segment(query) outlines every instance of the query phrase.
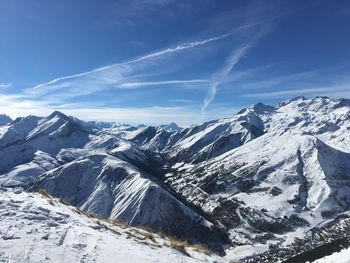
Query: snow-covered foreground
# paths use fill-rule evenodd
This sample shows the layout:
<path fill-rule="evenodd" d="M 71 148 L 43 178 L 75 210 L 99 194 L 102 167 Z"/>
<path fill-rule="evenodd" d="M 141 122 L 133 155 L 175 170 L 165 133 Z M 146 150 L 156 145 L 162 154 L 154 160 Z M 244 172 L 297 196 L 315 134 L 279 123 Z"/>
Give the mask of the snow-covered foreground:
<path fill-rule="evenodd" d="M 172 248 L 168 239 L 144 230 L 113 224 L 86 216 L 73 207 L 62 204 L 58 199 L 52 199 L 36 193 L 30 193 L 24 192 L 19 189 L 10 189 L 0 188 L 0 262 L 16 263 L 21 262 L 99 262 L 103 263 L 116 262 L 227 262 L 214 255 L 197 252 L 192 248 L 187 248 L 183 251 Z"/>
<path fill-rule="evenodd" d="M 345 249 L 339 252 L 334 253 L 321 259 L 311 262 L 314 263 L 349 263 L 350 261 L 350 248 L 346 249 Z"/>

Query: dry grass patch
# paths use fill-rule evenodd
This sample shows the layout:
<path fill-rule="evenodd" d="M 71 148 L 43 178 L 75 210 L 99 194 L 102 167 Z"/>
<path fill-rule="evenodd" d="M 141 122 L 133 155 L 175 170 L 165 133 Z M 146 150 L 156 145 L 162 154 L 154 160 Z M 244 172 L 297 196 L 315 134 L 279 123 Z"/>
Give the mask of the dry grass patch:
<path fill-rule="evenodd" d="M 95 214 L 91 212 L 87 212 L 83 210 L 82 210 L 79 208 L 75 208 L 75 210 L 78 214 L 83 215 L 84 215 L 89 218 L 92 218 L 100 220 L 104 220 L 105 219 L 101 218 Z"/>
<path fill-rule="evenodd" d="M 194 244 L 190 244 L 190 247 L 194 250 L 198 252 L 209 254 L 212 254 L 212 251 L 206 246 L 202 244 L 196 243 Z"/>
<path fill-rule="evenodd" d="M 155 238 L 155 237 L 152 233 L 146 232 L 145 231 L 144 236 L 147 237 L 145 238 L 150 240 L 154 243 L 158 243 Z"/>
<path fill-rule="evenodd" d="M 82 210 L 85 215 L 90 218 L 101 219 L 101 218 L 92 212 L 86 212 Z M 100 222 L 99 220 L 98 222 Z"/>
<path fill-rule="evenodd" d="M 185 255 L 190 257 L 191 255 L 185 250 L 191 245 L 185 240 L 181 240 L 174 238 L 170 237 L 172 238 L 169 238 L 169 243 L 170 241 L 169 247 L 170 247 L 176 250 Z"/>
<path fill-rule="evenodd" d="M 43 188 L 41 188 L 36 192 L 39 194 L 47 198 L 47 200 L 49 204 L 54 206 L 55 205 L 53 199 L 53 197 L 49 194 L 47 190 Z"/>
<path fill-rule="evenodd" d="M 113 219 L 109 220 L 109 224 L 110 223 L 113 225 L 121 227 L 124 229 L 130 227 L 128 223 L 119 219 Z"/>
<path fill-rule="evenodd" d="M 165 245 L 167 245 L 167 246 L 175 249 L 188 256 L 190 256 L 186 250 L 186 248 L 189 249 L 191 249 L 198 252 L 203 253 L 210 255 L 211 254 L 215 254 L 210 248 L 202 244 L 198 243 L 191 243 L 186 240 L 181 240 L 174 237 L 169 237 L 169 243 Z"/>
<path fill-rule="evenodd" d="M 45 189 L 41 188 L 38 190 L 38 193 L 46 197 L 51 198 L 53 197 L 48 193 L 49 192 Z"/>
<path fill-rule="evenodd" d="M 156 241 L 155 234 L 149 231 L 143 229 L 131 228 L 130 231 L 135 233 L 139 235 L 144 240 L 146 239 L 152 241 L 154 243 L 159 243 Z"/>
<path fill-rule="evenodd" d="M 68 206 L 71 206 L 71 204 L 67 201 L 62 198 L 60 198 L 59 201 L 61 203 Z"/>

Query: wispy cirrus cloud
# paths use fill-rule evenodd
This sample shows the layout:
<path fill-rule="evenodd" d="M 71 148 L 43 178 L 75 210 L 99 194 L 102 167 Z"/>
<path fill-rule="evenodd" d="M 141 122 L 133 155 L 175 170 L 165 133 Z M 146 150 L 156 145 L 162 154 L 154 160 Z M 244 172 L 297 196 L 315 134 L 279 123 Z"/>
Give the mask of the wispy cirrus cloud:
<path fill-rule="evenodd" d="M 128 82 L 136 75 L 147 71 L 148 73 L 154 68 L 158 66 L 164 60 L 172 58 L 172 55 L 177 55 L 190 50 L 229 38 L 237 34 L 264 24 L 276 18 L 265 19 L 253 21 L 236 27 L 222 34 L 200 40 L 196 40 L 183 43 L 167 48 L 149 53 L 124 62 L 106 66 L 85 72 L 57 78 L 48 82 L 37 85 L 25 91 L 28 95 L 36 95 L 45 94 L 62 90 L 67 93 L 69 91 L 71 97 L 75 95 L 84 95 L 89 94 L 115 86 L 125 87 L 129 84 L 123 84 L 124 82 Z M 176 84 L 176 82 L 170 83 L 175 80 L 169 80 L 169 84 Z M 76 92 L 74 91 L 80 88 L 80 92 Z M 180 79 L 177 84 L 182 84 Z M 138 87 L 142 87 L 147 85 L 139 85 Z"/>
<path fill-rule="evenodd" d="M 348 83 L 336 84 L 326 86 L 313 87 L 305 88 L 300 88 L 296 87 L 293 89 L 287 89 L 283 90 L 266 92 L 250 93 L 244 94 L 240 97 L 253 98 L 273 98 L 280 99 L 303 95 L 308 96 L 319 96 L 342 97 L 349 97 L 350 93 L 350 84 Z"/>
<path fill-rule="evenodd" d="M 251 70 L 247 70 L 250 75 L 250 80 L 246 80 L 245 83 L 241 84 L 240 87 L 247 90 L 267 89 L 272 88 L 279 88 L 287 87 L 291 85 L 303 86 L 304 87 L 317 84 L 315 83 L 323 84 L 326 82 L 335 82 L 340 83 L 348 81 L 350 79 L 348 78 L 349 63 L 340 64 L 328 67 L 314 69 L 309 71 L 295 72 L 287 74 L 280 74 L 268 77 L 264 72 L 265 67 L 258 68 L 255 72 Z M 261 72 L 263 72 L 257 79 L 252 81 L 251 78 L 254 77 L 254 73 Z M 243 76 L 247 76 L 246 72 L 242 72 Z"/>
<path fill-rule="evenodd" d="M 154 51 L 122 62 L 98 68 L 84 72 L 61 77 L 24 90 L 21 94 L 21 100 L 27 102 L 20 107 L 22 111 L 32 114 L 32 108 L 41 113 L 43 108 L 50 109 L 60 109 L 74 113 L 73 106 L 82 113 L 84 109 L 93 111 L 93 107 L 83 106 L 95 98 L 91 94 L 98 95 L 106 91 L 111 94 L 114 100 L 114 106 L 108 105 L 116 115 L 121 112 L 117 106 L 125 93 L 139 92 L 130 90 L 154 86 L 189 87 L 210 87 L 201 107 L 200 103 L 201 97 L 192 94 L 188 99 L 181 89 L 177 95 L 179 103 L 195 100 L 194 104 L 198 107 L 197 113 L 206 109 L 215 98 L 217 88 L 221 83 L 226 82 L 229 74 L 256 42 L 256 35 L 260 35 L 261 31 L 265 32 L 264 26 L 282 15 L 266 16 L 252 15 L 248 12 L 249 19 L 240 19 L 245 15 L 240 15 L 233 29 L 230 23 L 230 28 L 225 27 L 226 31 L 216 31 L 217 27 L 213 27 L 214 31 L 200 32 L 203 37 L 198 40 L 187 41 L 159 50 Z M 208 53 L 220 48 L 228 49 L 234 47 L 223 66 L 213 74 L 214 68 L 207 67 L 211 71 L 196 75 L 196 69 L 191 69 L 183 74 L 166 75 L 164 71 L 174 71 L 178 67 L 185 68 L 193 61 L 194 53 L 204 51 L 199 55 L 204 58 L 208 58 Z M 19 105 L 20 99 L 12 100 L 13 105 Z M 184 56 L 189 63 L 181 63 Z M 205 63 L 209 65 L 213 62 L 208 59 Z M 167 119 L 171 118 L 170 110 L 165 112 L 170 115 Z M 104 105 L 96 107 L 96 111 Z M 199 115 L 211 114 L 205 112 Z M 212 107 L 209 111 L 216 111 Z M 164 100 L 169 102 L 169 97 Z M 106 107 L 103 112 L 108 112 Z M 187 115 L 181 114 L 182 118 Z M 80 116 L 77 111 L 75 115 Z"/>
<path fill-rule="evenodd" d="M 300 81 L 304 80 L 305 81 L 314 79 L 318 72 L 316 71 L 311 71 L 307 72 L 304 72 L 291 74 L 283 75 L 278 76 L 270 78 L 265 78 L 262 80 L 258 81 L 248 82 L 240 86 L 243 88 L 248 90 L 261 89 L 275 87 L 279 85 L 283 84 L 287 82 L 292 83 L 296 81 Z"/>
<path fill-rule="evenodd" d="M 237 48 L 233 49 L 227 59 L 223 67 L 213 74 L 211 84 L 209 87 L 208 92 L 206 96 L 203 101 L 202 111 L 206 109 L 209 105 L 215 98 L 217 91 L 218 86 L 222 83 L 227 81 L 227 77 L 234 68 L 240 61 L 257 42 L 261 38 L 269 32 L 270 32 L 270 27 L 261 27 L 263 28 L 258 28 L 259 30 L 249 34 L 244 38 L 250 38 L 246 44 L 241 45 Z M 242 76 L 242 72 L 238 75 Z M 232 74 L 231 77 L 232 80 Z"/>
<path fill-rule="evenodd" d="M 158 81 L 138 82 L 130 82 L 122 83 L 116 87 L 121 88 L 130 89 L 137 88 L 147 86 L 156 86 L 163 85 L 182 84 L 200 84 L 207 83 L 211 82 L 209 80 L 201 79 L 195 79 L 191 80 L 174 80 Z"/>
<path fill-rule="evenodd" d="M 32 88 L 24 90 L 28 96 L 34 96 L 46 94 L 52 92 L 64 91 L 66 93 L 70 92 L 69 97 L 77 95 L 85 95 L 116 86 L 126 87 L 131 86 L 136 87 L 142 87 L 147 85 L 134 85 L 122 84 L 132 78 L 133 78 L 135 74 L 149 70 L 160 62 L 158 61 L 170 55 L 205 45 L 231 36 L 234 32 L 230 32 L 221 35 L 198 41 L 194 41 L 181 44 L 171 48 L 168 48 L 150 53 L 128 61 L 107 66 L 98 68 L 93 70 L 68 76 L 61 77 L 45 83 L 37 85 Z M 169 80 L 167 84 L 184 84 L 184 80 Z M 188 80 L 188 82 L 195 82 L 198 80 Z M 158 81 L 154 81 L 155 84 Z"/>
<path fill-rule="evenodd" d="M 0 83 L 0 89 L 6 89 L 12 87 L 12 83 Z"/>
<path fill-rule="evenodd" d="M 314 69 L 309 71 L 295 72 L 287 74 L 277 74 L 270 71 L 266 73 L 263 68 L 262 71 L 257 74 L 251 74 L 249 78 L 244 79 L 241 83 L 238 82 L 234 83 L 241 88 L 241 97 L 250 98 L 279 99 L 284 99 L 296 96 L 319 96 L 342 97 L 348 97 L 350 93 L 350 79 L 348 75 L 349 67 L 349 63 L 345 63 Z M 273 76 L 267 77 L 267 75 L 271 75 L 272 72 Z"/>
<path fill-rule="evenodd" d="M 205 110 L 208 106 L 214 99 L 216 94 L 218 85 L 222 82 L 223 82 L 225 78 L 239 61 L 246 53 L 250 47 L 251 45 L 252 44 L 248 44 L 241 47 L 240 47 L 232 52 L 223 68 L 221 69 L 213 75 L 212 81 L 207 94 L 203 102 L 202 110 Z"/>
<path fill-rule="evenodd" d="M 102 112 L 101 107 L 90 108 L 86 107 L 80 107 L 84 104 L 72 103 L 66 100 L 77 97 L 87 95 L 108 89 L 113 89 L 117 88 L 126 89 L 135 89 L 149 86 L 172 85 L 184 86 L 185 85 L 206 85 L 212 81 L 209 79 L 181 79 L 159 80 L 135 81 L 140 76 L 147 76 L 154 66 L 162 65 L 162 60 L 169 58 L 173 59 L 173 54 L 181 54 L 186 51 L 194 49 L 232 36 L 236 30 L 240 31 L 244 26 L 221 35 L 179 44 L 173 47 L 160 50 L 123 62 L 99 68 L 85 72 L 57 78 L 48 82 L 37 85 L 31 88 L 26 89 L 15 98 L 9 97 L 3 105 L 2 111 L 12 115 L 45 114 L 51 110 L 60 110 L 85 119 L 91 119 L 91 114 L 82 115 L 82 112 L 92 112 L 107 113 L 114 116 L 114 120 L 122 112 L 129 112 L 128 116 L 131 118 L 131 114 L 130 107 L 126 107 L 126 111 L 115 107 L 105 108 Z M 170 107 L 169 110 L 164 110 L 162 116 L 172 119 L 171 111 L 178 112 L 179 118 L 185 116 L 191 116 L 191 112 L 195 112 L 202 120 L 204 113 L 200 114 L 200 106 L 196 111 L 187 105 L 180 111 L 175 107 Z M 157 113 L 148 114 L 157 122 Z M 206 113 L 204 116 L 212 116 L 211 113 Z M 149 111 L 155 108 L 147 107 Z M 196 119 L 193 114 L 192 122 Z M 147 109 L 143 107 L 140 112 Z M 183 101 L 191 101 L 184 98 Z M 136 109 L 131 111 L 136 113 Z M 136 116 L 143 115 L 138 113 Z M 100 113 L 99 119 L 102 118 Z"/>

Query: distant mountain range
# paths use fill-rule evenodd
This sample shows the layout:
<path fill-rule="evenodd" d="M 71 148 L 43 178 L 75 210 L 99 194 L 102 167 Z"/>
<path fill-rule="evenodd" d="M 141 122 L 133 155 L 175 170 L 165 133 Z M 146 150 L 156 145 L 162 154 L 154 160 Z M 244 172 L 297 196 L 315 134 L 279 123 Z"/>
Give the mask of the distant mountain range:
<path fill-rule="evenodd" d="M 135 126 L 115 123 L 97 122 L 87 122 L 55 112 L 45 118 L 32 116 L 12 120 L 0 115 L 0 180 L 0 186 L 14 188 L 21 187 L 31 192 L 44 188 L 52 195 L 101 218 L 122 220 L 133 226 L 147 227 L 171 236 L 202 244 L 224 256 L 223 260 L 240 260 L 244 262 L 304 262 L 319 259 L 311 253 L 319 247 L 330 244 L 318 258 L 332 254 L 339 241 L 349 239 L 350 216 L 350 100 L 321 97 L 310 99 L 297 97 L 274 106 L 259 103 L 243 109 L 234 116 L 181 129 L 174 123 L 158 126 Z"/>
<path fill-rule="evenodd" d="M 129 131 L 147 127 L 147 126 L 143 124 L 135 125 L 135 126 L 127 124 L 117 123 L 113 122 L 95 121 L 88 121 L 87 123 L 92 126 L 99 129 L 110 129 L 112 128 L 124 130 L 122 129 L 129 130 Z M 165 124 L 159 126 L 159 127 L 169 132 L 176 132 L 181 130 L 183 129 L 176 124 L 177 123 L 172 122 L 168 124 Z"/>

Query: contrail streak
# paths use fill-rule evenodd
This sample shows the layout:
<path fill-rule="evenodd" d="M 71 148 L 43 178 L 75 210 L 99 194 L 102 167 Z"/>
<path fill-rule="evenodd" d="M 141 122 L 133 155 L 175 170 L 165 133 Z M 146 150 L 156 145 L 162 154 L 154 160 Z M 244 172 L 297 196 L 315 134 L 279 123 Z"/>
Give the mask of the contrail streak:
<path fill-rule="evenodd" d="M 136 63 L 170 54 L 189 49 L 201 46 L 217 41 L 227 38 L 240 31 L 260 24 L 265 21 L 260 21 L 238 27 L 228 32 L 221 35 L 217 36 L 198 41 L 194 41 L 180 44 L 172 48 L 169 48 L 158 51 L 153 52 L 148 54 L 128 61 L 107 66 L 98 68 L 93 70 L 77 74 L 67 76 L 58 78 L 48 82 L 34 86 L 32 89 L 38 89 L 42 87 L 57 83 L 57 82 L 74 78 L 86 76 L 95 73 L 105 70 L 111 69 L 117 66 L 125 66 Z"/>
<path fill-rule="evenodd" d="M 218 85 L 222 82 L 227 75 L 231 72 L 234 67 L 239 61 L 246 53 L 249 48 L 250 48 L 251 44 L 247 44 L 247 45 L 241 47 L 232 52 L 223 68 L 221 69 L 213 75 L 213 78 L 206 97 L 205 98 L 203 102 L 203 105 L 202 110 L 205 110 L 212 101 L 214 100 L 216 93 Z"/>
<path fill-rule="evenodd" d="M 119 85 L 118 86 L 118 87 L 123 88 L 135 88 L 141 86 L 147 86 L 160 85 L 179 84 L 191 84 L 202 83 L 206 83 L 211 82 L 208 80 L 195 79 L 193 80 L 173 80 L 159 81 L 141 82 L 137 82 L 123 83 Z"/>

